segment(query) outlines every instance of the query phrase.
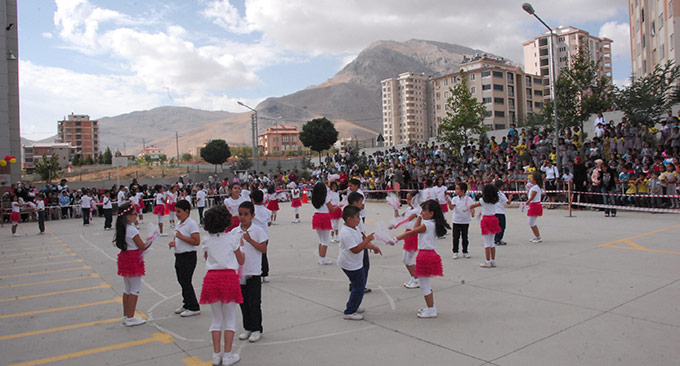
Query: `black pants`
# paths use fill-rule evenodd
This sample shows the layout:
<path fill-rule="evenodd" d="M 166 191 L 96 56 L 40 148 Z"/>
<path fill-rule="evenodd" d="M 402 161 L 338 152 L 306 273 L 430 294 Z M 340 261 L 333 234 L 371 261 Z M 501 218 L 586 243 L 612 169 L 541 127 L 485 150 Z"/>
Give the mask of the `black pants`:
<path fill-rule="evenodd" d="M 243 326 L 246 331 L 252 331 L 250 332 L 258 331 L 263 332 L 262 323 L 261 300 L 261 276 L 252 276 L 246 280 L 246 285 L 241 285 L 241 289 L 244 301 L 240 305 L 243 321 Z"/>
<path fill-rule="evenodd" d="M 469 243 L 468 236 L 469 224 L 459 224 L 453 223 L 453 253 L 459 253 L 459 242 L 462 235 L 462 245 L 463 253 L 468 253 L 468 247 Z"/>
<path fill-rule="evenodd" d="M 494 242 L 497 244 L 498 243 L 503 239 L 505 230 L 506 228 L 506 218 L 505 214 L 498 214 L 494 215 L 498 218 L 499 225 L 501 229 L 500 233 L 495 234 Z"/>
<path fill-rule="evenodd" d="M 45 212 L 43 211 L 38 211 L 38 222 L 40 233 L 43 233 L 45 230 Z"/>
<path fill-rule="evenodd" d="M 83 224 L 85 225 L 89 225 L 90 213 L 90 208 L 81 208 L 83 220 Z"/>
<path fill-rule="evenodd" d="M 69 218 L 69 208 L 67 207 L 61 207 L 61 218 L 63 219 L 65 219 Z"/>
<path fill-rule="evenodd" d="M 188 310 L 197 311 L 200 309 L 192 283 L 192 279 L 197 261 L 197 255 L 195 250 L 190 252 L 180 253 L 175 253 L 175 267 L 177 279 L 182 289 L 183 307 Z"/>
<path fill-rule="evenodd" d="M 261 276 L 264 277 L 270 276 L 269 275 L 269 265 L 267 255 L 266 253 L 262 253 L 262 259 L 261 266 L 262 272 Z"/>
<path fill-rule="evenodd" d="M 103 209 L 103 211 L 105 219 L 104 228 L 111 228 L 112 222 L 112 209 Z"/>
<path fill-rule="evenodd" d="M 202 226 L 203 222 L 203 212 L 205 207 L 198 207 L 199 219 L 200 220 L 199 222 Z"/>

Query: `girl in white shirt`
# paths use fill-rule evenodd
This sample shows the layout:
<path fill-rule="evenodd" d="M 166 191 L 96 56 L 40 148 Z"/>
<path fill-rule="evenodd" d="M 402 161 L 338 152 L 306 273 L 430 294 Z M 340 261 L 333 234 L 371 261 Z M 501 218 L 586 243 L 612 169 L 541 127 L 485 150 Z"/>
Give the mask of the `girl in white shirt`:
<path fill-rule="evenodd" d="M 12 198 L 11 206 L 10 221 L 12 225 L 12 237 L 17 237 L 21 236 L 17 232 L 18 225 L 21 220 L 21 216 L 20 212 L 23 205 L 19 201 L 19 197 L 15 195 Z"/>
<path fill-rule="evenodd" d="M 342 209 L 340 205 L 340 196 L 338 190 L 337 182 L 334 181 L 330 183 L 330 189 L 328 192 L 328 196 L 330 197 L 330 201 L 332 205 L 338 207 L 338 209 L 330 212 L 331 226 L 332 226 L 331 233 L 331 242 L 339 243 L 338 229 L 339 225 L 339 221 L 342 216 Z"/>
<path fill-rule="evenodd" d="M 111 229 L 112 219 L 112 202 L 110 197 L 111 193 L 112 192 L 108 190 L 104 192 L 102 203 L 102 207 L 105 219 L 104 226 L 104 230 L 108 231 L 109 230 Z"/>
<path fill-rule="evenodd" d="M 271 211 L 271 224 L 276 225 L 277 214 L 280 208 L 276 196 L 276 190 L 273 184 L 268 187 L 267 192 L 268 203 L 266 208 Z"/>
<path fill-rule="evenodd" d="M 207 272 L 204 278 L 200 298 L 200 304 L 211 304 L 213 321 L 210 327 L 213 344 L 213 365 L 231 365 L 237 362 L 240 358 L 239 354 L 231 353 L 233 340 L 236 328 L 236 316 L 237 304 L 244 303 L 238 276 L 238 266 L 245 264 L 245 257 L 240 248 L 240 241 L 238 236 L 225 233 L 226 228 L 231 225 L 231 216 L 225 206 L 220 205 L 209 209 L 204 215 L 204 229 L 208 231 L 209 236 L 202 244 L 206 261 Z M 224 332 L 224 351 L 221 350 L 221 338 Z"/>
<path fill-rule="evenodd" d="M 410 289 L 420 287 L 419 280 L 414 274 L 416 262 L 416 256 L 418 249 L 418 235 L 414 235 L 404 239 L 403 252 L 402 260 L 410 276 L 410 280 L 404 284 L 405 287 Z M 394 229 L 402 225 L 406 228 L 406 232 L 412 231 L 417 219 L 421 213 L 422 210 L 418 201 L 419 193 L 416 191 L 412 191 L 407 193 L 407 203 L 409 207 L 402 216 L 403 219 L 395 225 L 388 228 Z"/>
<path fill-rule="evenodd" d="M 327 249 L 330 239 L 330 234 L 332 227 L 330 216 L 330 212 L 339 209 L 331 203 L 331 199 L 327 192 L 327 188 L 323 182 L 319 182 L 314 185 L 312 193 L 312 204 L 315 208 L 312 220 L 312 226 L 319 238 L 319 244 L 318 249 L 319 253 L 318 264 L 325 265 L 332 264 L 333 262 L 326 258 Z"/>
<path fill-rule="evenodd" d="M 232 217 L 232 222 L 231 226 L 227 230 L 228 232 L 232 230 L 240 225 L 240 221 L 238 213 L 238 208 L 241 203 L 248 200 L 241 195 L 241 185 L 237 182 L 233 182 L 229 187 L 229 196 L 224 200 L 224 204 L 227 208 Z"/>
<path fill-rule="evenodd" d="M 480 264 L 481 267 L 486 268 L 490 268 L 495 267 L 495 247 L 494 240 L 495 234 L 501 232 L 498 219 L 495 215 L 496 209 L 496 204 L 499 200 L 498 190 L 494 184 L 487 184 L 483 187 L 482 194 L 482 198 L 471 206 L 471 209 L 481 206 L 481 211 L 482 219 L 480 224 L 482 236 L 484 240 L 485 254 L 486 259 L 485 263 Z"/>
<path fill-rule="evenodd" d="M 538 226 L 535 224 L 538 217 L 542 216 L 543 212 L 543 208 L 541 202 L 541 187 L 543 183 L 542 175 L 538 172 L 534 172 L 530 177 L 531 186 L 528 193 L 528 199 L 526 203 L 528 207 L 527 215 L 529 218 L 529 225 L 535 237 L 529 242 L 538 243 L 542 242 Z"/>
<path fill-rule="evenodd" d="M 176 185 L 172 185 L 171 189 L 166 194 L 166 206 L 169 213 L 169 219 L 170 227 L 173 228 L 175 227 L 175 204 L 177 201 L 177 189 Z"/>
<path fill-rule="evenodd" d="M 288 185 L 291 189 L 291 207 L 293 207 L 295 212 L 295 219 L 291 222 L 295 223 L 299 223 L 300 222 L 299 215 L 299 209 L 302 205 L 300 197 L 300 190 L 296 183 L 292 182 Z"/>
<path fill-rule="evenodd" d="M 87 189 L 83 189 L 83 194 L 81 198 L 81 208 L 83 221 L 83 225 L 87 226 L 88 224 L 89 226 L 90 219 L 90 215 L 92 199 L 88 194 L 88 190 Z"/>
<path fill-rule="evenodd" d="M 448 213 L 448 207 L 446 197 L 447 186 L 444 183 L 444 176 L 439 176 L 436 181 L 436 186 L 432 188 L 432 192 L 433 192 L 435 197 L 439 203 L 441 207 L 443 213 Z"/>
<path fill-rule="evenodd" d="M 154 197 L 155 205 L 153 213 L 157 215 L 158 219 L 158 225 L 161 236 L 166 236 L 168 235 L 163 233 L 163 217 L 165 214 L 165 206 L 166 200 L 163 187 L 160 185 L 155 185 L 154 190 L 155 190 Z"/>

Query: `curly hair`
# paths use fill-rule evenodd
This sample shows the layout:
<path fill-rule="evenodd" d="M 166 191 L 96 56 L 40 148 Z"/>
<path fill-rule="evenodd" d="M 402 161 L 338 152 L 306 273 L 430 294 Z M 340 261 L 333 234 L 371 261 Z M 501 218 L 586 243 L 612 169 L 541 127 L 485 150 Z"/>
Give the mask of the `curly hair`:
<path fill-rule="evenodd" d="M 225 205 L 218 205 L 206 211 L 204 215 L 204 228 L 208 233 L 213 234 L 223 233 L 227 228 L 231 226 L 232 222 L 232 217 Z"/>
<path fill-rule="evenodd" d="M 486 204 L 487 203 L 494 204 L 498 202 L 499 200 L 498 192 L 498 188 L 493 184 L 487 184 L 483 187 L 482 194 L 482 198 Z"/>

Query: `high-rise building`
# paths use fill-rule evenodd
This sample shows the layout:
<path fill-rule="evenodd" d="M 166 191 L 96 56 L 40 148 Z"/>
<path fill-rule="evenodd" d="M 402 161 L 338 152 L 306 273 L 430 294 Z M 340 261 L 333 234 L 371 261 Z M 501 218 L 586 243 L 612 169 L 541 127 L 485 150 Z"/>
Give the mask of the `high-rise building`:
<path fill-rule="evenodd" d="M 60 121 L 58 121 L 58 142 L 69 143 L 77 149 L 77 153 L 83 158 L 91 157 L 94 159 L 99 153 L 99 128 L 97 120 L 90 120 L 90 116 L 86 115 L 76 115 L 72 113 Z"/>
<path fill-rule="evenodd" d="M 415 73 L 407 72 L 399 75 L 399 77 L 382 80 L 383 133 L 386 146 L 416 142 L 426 141 L 431 135 L 427 109 L 429 78 L 423 73 Z"/>
<path fill-rule="evenodd" d="M 541 111 L 544 105 L 543 90 L 543 80 L 540 76 L 524 72 L 522 68 L 500 57 L 492 57 L 485 55 L 476 55 L 471 58 L 464 58 L 461 68 L 461 72 L 443 75 L 436 75 L 431 77 L 432 88 L 430 109 L 433 135 L 440 134 L 439 127 L 448 112 L 448 100 L 451 95 L 450 89 L 461 81 L 462 74 L 467 78 L 467 85 L 473 97 L 484 104 L 486 108 L 485 118 L 483 124 L 490 129 L 504 129 L 524 118 L 530 113 L 537 113 Z"/>
<path fill-rule="evenodd" d="M 560 70 L 570 65 L 573 59 L 578 53 L 581 48 L 587 49 L 592 61 L 599 63 L 599 71 L 598 76 L 605 76 L 612 80 L 612 63 L 611 48 L 612 40 L 605 38 L 599 38 L 591 35 L 586 31 L 569 26 L 563 26 L 555 29 L 555 35 L 553 39 L 555 43 L 553 50 L 556 63 L 556 77 L 559 77 Z M 546 98 L 550 98 L 550 83 L 549 79 L 550 71 L 550 33 L 547 32 L 523 43 L 524 49 L 524 69 L 526 73 L 539 75 L 545 78 L 544 87 L 544 94 Z"/>
<path fill-rule="evenodd" d="M 633 77 L 643 77 L 654 71 L 656 65 L 663 65 L 672 60 L 677 64 L 680 56 L 680 44 L 679 37 L 675 33 L 675 27 L 680 31 L 680 0 L 628 0 L 632 67 Z"/>
<path fill-rule="evenodd" d="M 9 189 L 10 185 L 17 182 L 21 177 L 21 165 L 20 161 L 21 151 L 19 105 L 18 60 L 19 56 L 17 31 L 18 27 L 17 18 L 17 0 L 4 0 L 0 6 L 0 19 L 4 19 L 5 23 L 0 23 L 5 30 L 0 38 L 0 52 L 4 57 L 0 57 L 0 158 L 7 156 L 16 156 L 17 163 L 0 166 L 0 195 Z"/>

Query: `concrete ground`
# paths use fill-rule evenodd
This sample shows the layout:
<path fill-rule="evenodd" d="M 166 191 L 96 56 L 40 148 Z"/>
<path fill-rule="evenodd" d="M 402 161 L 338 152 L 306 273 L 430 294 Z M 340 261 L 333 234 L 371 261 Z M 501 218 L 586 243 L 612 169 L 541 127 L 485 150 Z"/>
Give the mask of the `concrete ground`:
<path fill-rule="evenodd" d="M 432 280 L 439 316 L 435 319 L 418 319 L 415 312 L 425 304 L 419 289 L 405 289 L 402 284 L 409 278 L 401 260 L 401 248 L 383 246 L 384 256 L 372 256 L 369 285 L 374 291 L 364 296 L 365 321 L 344 321 L 341 314 L 348 297 L 347 278 L 336 265 L 321 266 L 316 263 L 317 238 L 311 227 L 311 205 L 303 205 L 300 224 L 291 224 L 292 212 L 288 203 L 282 203 L 277 225 L 271 228 L 269 255 L 271 270 L 270 282 L 263 285 L 264 338 L 258 343 L 234 341 L 234 350 L 241 354 L 241 365 L 307 365 L 332 364 L 417 365 L 678 365 L 680 358 L 680 226 L 677 215 L 620 212 L 617 218 L 606 218 L 600 212 L 578 211 L 569 219 L 565 210 L 547 210 L 538 222 L 544 241 L 540 245 L 527 242 L 531 235 L 525 215 L 516 209 L 508 209 L 507 246 L 497 248 L 497 269 L 479 268 L 484 253 L 477 220 L 473 220 L 470 231 L 472 259 L 451 259 L 451 234 L 438 242 L 446 276 Z M 175 278 L 172 253 L 167 247 L 168 237 L 156 242 L 146 257 L 146 272 L 137 310 L 151 321 L 144 325 L 127 329 L 121 323 L 123 279 L 116 275 L 115 257 L 118 251 L 111 243 L 113 232 L 102 231 L 103 219 L 96 218 L 93 225 L 84 228 L 78 220 L 47 222 L 47 235 L 37 236 L 37 223 L 19 225 L 20 238 L 12 238 L 7 224 L 0 231 L 0 365 L 209 365 L 211 351 L 209 328 L 211 309 L 205 305 L 200 316 L 182 319 L 172 311 L 181 305 L 180 288 Z M 367 204 L 368 231 L 391 220 L 391 209 L 384 203 Z M 200 259 L 193 281 L 199 294 L 205 263 Z M 329 257 L 337 256 L 337 244 L 330 244 Z M 157 219 L 147 214 L 146 223 Z"/>

